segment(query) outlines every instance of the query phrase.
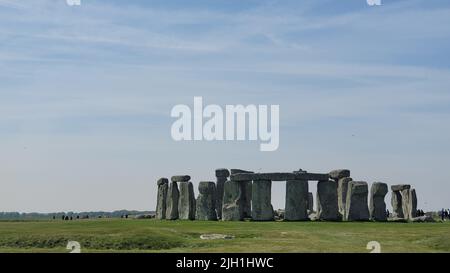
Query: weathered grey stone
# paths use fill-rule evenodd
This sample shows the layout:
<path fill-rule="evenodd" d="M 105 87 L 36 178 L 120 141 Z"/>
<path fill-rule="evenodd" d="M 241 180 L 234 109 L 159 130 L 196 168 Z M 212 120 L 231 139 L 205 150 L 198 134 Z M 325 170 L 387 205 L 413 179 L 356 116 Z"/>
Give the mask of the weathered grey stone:
<path fill-rule="evenodd" d="M 420 217 L 416 217 L 411 220 L 413 222 L 436 222 L 433 217 L 429 216 L 422 216 Z"/>
<path fill-rule="evenodd" d="M 346 204 L 347 195 L 348 187 L 348 183 L 352 181 L 353 181 L 353 179 L 349 177 L 345 177 L 338 180 L 338 202 L 339 212 L 343 215 L 345 214 Z"/>
<path fill-rule="evenodd" d="M 166 215 L 166 219 L 171 220 L 175 220 L 179 218 L 178 206 L 179 198 L 179 193 L 178 186 L 176 182 L 171 182 L 169 185 L 167 196 Z"/>
<path fill-rule="evenodd" d="M 251 201 L 252 203 L 252 181 L 240 181 L 239 183 L 240 187 L 240 191 L 241 195 L 240 198 L 242 206 L 243 217 L 246 218 L 250 218 L 251 216 L 252 207 Z"/>
<path fill-rule="evenodd" d="M 347 199 L 346 204 L 346 211 L 344 217 L 345 221 L 369 221 L 370 217 L 368 206 L 368 186 L 367 182 L 359 181 L 351 181 L 348 185 Z"/>
<path fill-rule="evenodd" d="M 195 218 L 195 213 L 196 203 L 193 185 L 191 182 L 181 182 L 179 185 L 179 193 L 180 191 L 178 207 L 179 213 L 179 219 L 184 220 L 194 220 Z"/>
<path fill-rule="evenodd" d="M 316 199 L 317 207 L 317 216 L 316 216 L 318 220 L 333 221 L 337 221 L 342 220 L 342 216 L 340 214 L 338 210 L 337 189 L 337 184 L 335 181 L 326 180 L 322 181 L 319 181 L 317 185 L 317 195 Z"/>
<path fill-rule="evenodd" d="M 214 182 L 199 182 L 199 194 L 196 203 L 196 220 L 210 221 L 217 220 L 217 216 L 215 206 L 216 199 L 215 197 L 216 191 L 216 187 Z"/>
<path fill-rule="evenodd" d="M 168 179 L 164 178 L 162 178 L 157 181 L 158 189 L 157 200 L 156 215 L 156 219 L 163 220 L 161 219 L 166 219 L 166 217 L 167 195 L 169 186 L 168 183 Z"/>
<path fill-rule="evenodd" d="M 408 189 L 412 188 L 411 187 L 411 186 L 407 184 L 401 184 L 397 185 L 392 185 L 391 188 L 392 191 L 400 191 Z"/>
<path fill-rule="evenodd" d="M 393 210 L 392 213 L 392 218 L 401 218 L 403 219 L 404 217 L 402 205 L 402 196 L 400 192 L 398 191 L 394 191 L 392 192 L 391 201 L 391 205 Z"/>
<path fill-rule="evenodd" d="M 171 179 L 172 182 L 189 182 L 191 178 L 190 176 L 186 175 L 179 175 L 175 176 L 172 176 Z"/>
<path fill-rule="evenodd" d="M 218 219 L 222 219 L 222 211 L 223 203 L 224 189 L 224 185 L 227 180 L 227 177 L 218 176 L 216 182 L 216 195 L 215 193 L 216 201 L 215 206 Z"/>
<path fill-rule="evenodd" d="M 314 193 L 310 192 L 308 194 L 308 209 L 309 213 L 313 212 L 314 210 L 314 199 L 313 194 Z"/>
<path fill-rule="evenodd" d="M 371 219 L 377 221 L 387 221 L 386 205 L 385 201 L 385 197 L 388 192 L 388 186 L 386 183 L 376 182 L 372 184 L 370 192 L 369 210 Z"/>
<path fill-rule="evenodd" d="M 168 184 L 169 182 L 170 181 L 166 178 L 161 178 L 157 181 L 157 185 L 159 186 L 164 184 Z"/>
<path fill-rule="evenodd" d="M 286 195 L 285 212 L 284 219 L 288 221 L 304 221 L 309 220 L 308 213 L 309 190 L 308 189 L 308 181 L 286 181 Z"/>
<path fill-rule="evenodd" d="M 273 208 L 271 202 L 271 188 L 272 182 L 269 180 L 254 180 L 252 188 L 252 220 L 257 221 L 270 221 L 274 220 L 274 213 Z"/>
<path fill-rule="evenodd" d="M 417 203 L 417 199 L 416 194 L 414 189 L 405 189 L 400 192 L 402 200 L 403 217 L 407 220 L 411 220 L 416 217 Z"/>
<path fill-rule="evenodd" d="M 243 213 L 242 206 L 240 198 L 241 197 L 240 184 L 239 182 L 231 181 L 226 181 L 224 185 L 223 205 L 222 210 L 222 221 L 239 221 L 243 219 Z"/>
<path fill-rule="evenodd" d="M 232 172 L 230 179 L 233 181 L 248 181 L 263 180 L 280 181 L 297 180 L 318 181 L 323 180 L 327 180 L 329 176 L 328 174 L 324 174 L 304 173 L 297 172 L 295 173 L 239 173 L 233 174 Z"/>
<path fill-rule="evenodd" d="M 415 189 L 411 189 L 411 218 L 417 217 L 417 198 L 416 191 Z"/>
<path fill-rule="evenodd" d="M 216 169 L 216 172 L 215 170 L 216 177 L 223 177 L 228 178 L 230 175 L 230 171 L 227 169 Z"/>
<path fill-rule="evenodd" d="M 329 173 L 329 177 L 334 180 L 337 181 L 342 178 L 349 177 L 350 177 L 350 170 L 344 169 L 337 169 L 339 170 L 334 170 Z"/>
<path fill-rule="evenodd" d="M 245 170 L 237 169 L 231 169 L 230 171 L 231 175 L 235 174 L 248 173 L 246 174 L 253 173 L 255 172 Z"/>

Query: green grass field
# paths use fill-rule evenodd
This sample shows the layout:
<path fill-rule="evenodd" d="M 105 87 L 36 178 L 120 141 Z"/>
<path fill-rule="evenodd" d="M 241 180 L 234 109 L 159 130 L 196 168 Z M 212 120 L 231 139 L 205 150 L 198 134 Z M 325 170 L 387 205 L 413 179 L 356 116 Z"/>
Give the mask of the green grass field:
<path fill-rule="evenodd" d="M 57 221 L 46 221 L 0 222 L 0 252 L 69 252 L 66 247 L 68 241 L 78 241 L 81 245 L 81 252 L 244 252 L 370 252 L 366 248 L 368 241 L 378 241 L 381 245 L 381 252 L 450 252 L 450 223 L 342 223 L 320 222 L 235 222 L 168 221 L 120 219 L 105 219 L 103 220 Z M 214 233 L 232 235 L 235 239 L 207 240 L 200 239 L 200 235 Z"/>

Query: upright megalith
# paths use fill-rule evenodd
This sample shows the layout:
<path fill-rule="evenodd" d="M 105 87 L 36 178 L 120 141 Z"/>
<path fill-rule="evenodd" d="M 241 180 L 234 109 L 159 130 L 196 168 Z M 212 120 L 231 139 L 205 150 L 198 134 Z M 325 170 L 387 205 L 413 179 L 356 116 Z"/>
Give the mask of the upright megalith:
<path fill-rule="evenodd" d="M 222 219 L 223 194 L 224 196 L 224 185 L 230 175 L 230 172 L 226 169 L 218 169 L 215 171 L 216 177 L 216 191 L 215 198 L 216 198 L 215 202 L 215 206 L 218 219 Z"/>
<path fill-rule="evenodd" d="M 215 194 L 216 196 L 216 186 L 214 182 L 199 182 L 199 194 L 196 201 L 196 215 L 195 219 L 198 220 L 209 221 L 213 221 L 217 220 L 217 215 L 216 211 L 215 206 L 217 200 Z"/>
<path fill-rule="evenodd" d="M 296 180 L 286 181 L 286 193 L 285 214 L 284 219 L 287 221 L 304 221 L 309 220 L 308 213 L 309 202 L 309 198 L 308 181 Z"/>
<path fill-rule="evenodd" d="M 411 186 L 406 184 L 401 184 L 397 185 L 393 185 L 391 186 L 392 194 L 391 199 L 391 203 L 393 211 L 392 214 L 393 218 L 405 218 L 403 207 L 403 197 L 401 192 L 406 190 L 410 190 Z"/>
<path fill-rule="evenodd" d="M 157 181 L 158 190 L 157 197 L 156 217 L 155 215 L 155 218 L 160 220 L 165 219 L 166 219 L 166 217 L 167 195 L 169 186 L 169 182 L 167 178 L 162 178 Z"/>
<path fill-rule="evenodd" d="M 274 214 L 273 207 L 271 203 L 271 189 L 272 181 L 268 180 L 254 180 L 252 188 L 252 210 L 251 212 L 252 220 L 257 221 L 270 221 L 274 220 Z"/>
<path fill-rule="evenodd" d="M 338 210 L 337 189 L 337 184 L 335 181 L 327 180 L 323 180 L 318 182 L 317 187 L 317 195 L 316 199 L 317 207 L 317 219 L 327 221 L 337 221 L 342 220 L 342 216 L 340 214 Z"/>
<path fill-rule="evenodd" d="M 348 185 L 353 179 L 349 177 L 346 177 L 338 179 L 337 184 L 338 182 L 338 202 L 339 212 L 343 215 L 345 215 L 346 203 L 347 197 Z"/>
<path fill-rule="evenodd" d="M 175 220 L 179 218 L 178 204 L 179 200 L 179 191 L 178 187 L 177 182 L 171 182 L 169 185 L 167 196 L 166 215 L 166 219 L 169 220 Z"/>
<path fill-rule="evenodd" d="M 241 198 L 240 196 L 242 208 L 243 218 L 250 218 L 252 214 L 252 204 L 252 180 L 249 180 L 245 181 L 240 181 L 240 188 Z M 252 174 L 255 172 L 238 169 L 231 169 L 231 175 L 242 174 Z"/>
<path fill-rule="evenodd" d="M 407 188 L 400 191 L 400 192 L 402 199 L 402 205 L 403 215 L 405 220 L 411 220 L 416 217 L 417 207 L 417 198 L 416 194 L 415 189 Z"/>
<path fill-rule="evenodd" d="M 234 181 L 226 181 L 224 185 L 223 203 L 222 210 L 222 221 L 238 221 L 243 220 L 243 213 L 241 201 L 241 197 L 240 182 Z"/>
<path fill-rule="evenodd" d="M 351 181 L 348 185 L 347 199 L 346 204 L 346 209 L 344 217 L 345 221 L 368 221 L 370 217 L 368 206 L 368 186 L 367 182 L 359 181 Z"/>
<path fill-rule="evenodd" d="M 336 182 L 340 179 L 348 177 L 350 177 L 350 170 L 344 169 L 337 169 L 339 170 L 334 170 L 329 173 L 330 178 L 336 181 Z"/>
<path fill-rule="evenodd" d="M 314 210 L 314 199 L 313 194 L 314 193 L 310 192 L 308 194 L 308 209 L 309 213 L 313 212 Z"/>
<path fill-rule="evenodd" d="M 388 186 L 386 183 L 376 182 L 372 184 L 370 192 L 369 206 L 370 218 L 375 221 L 386 221 L 388 216 L 387 217 L 386 208 L 385 197 L 388 192 Z"/>
<path fill-rule="evenodd" d="M 195 213 L 196 203 L 193 185 L 192 182 L 181 182 L 179 185 L 179 193 L 180 191 L 178 207 L 179 213 L 179 219 L 184 220 L 195 220 Z"/>

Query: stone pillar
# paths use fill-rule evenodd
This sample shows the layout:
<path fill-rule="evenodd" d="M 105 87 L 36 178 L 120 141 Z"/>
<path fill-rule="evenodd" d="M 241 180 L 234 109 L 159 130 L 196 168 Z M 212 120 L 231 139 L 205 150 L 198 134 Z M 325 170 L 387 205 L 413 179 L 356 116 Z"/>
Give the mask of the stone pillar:
<path fill-rule="evenodd" d="M 310 192 L 308 194 L 308 209 L 309 213 L 313 212 L 314 210 L 314 199 L 313 194 L 314 193 Z"/>
<path fill-rule="evenodd" d="M 337 185 L 335 181 L 319 181 L 317 185 L 317 195 L 316 199 L 317 207 L 317 219 L 321 220 L 330 221 L 338 221 L 342 220 L 342 216 L 340 214 L 338 210 L 337 189 Z"/>
<path fill-rule="evenodd" d="M 216 181 L 216 191 L 215 198 L 216 196 L 215 206 L 218 219 L 222 219 L 223 194 L 224 196 L 224 185 L 230 175 L 230 172 L 226 169 L 218 169 L 215 171 L 217 180 Z"/>
<path fill-rule="evenodd" d="M 168 191 L 167 196 L 166 215 L 166 219 L 169 220 L 175 220 L 179 218 L 178 206 L 179 196 L 179 192 L 177 182 L 171 182 Z"/>
<path fill-rule="evenodd" d="M 195 218 L 195 213 L 196 203 L 193 185 L 192 182 L 180 182 L 180 187 L 179 206 L 179 219 L 184 220 L 194 220 Z"/>
<path fill-rule="evenodd" d="M 250 218 L 252 215 L 252 206 L 251 208 L 252 200 L 252 181 L 240 181 L 240 187 L 241 197 L 240 197 L 242 208 L 243 218 Z M 231 175 L 241 173 L 253 173 L 255 172 L 238 169 L 231 169 Z"/>
<path fill-rule="evenodd" d="M 403 207 L 403 197 L 401 193 L 401 192 L 405 190 L 409 190 L 411 187 L 410 185 L 402 184 L 398 185 L 395 185 L 391 186 L 392 193 L 391 202 L 392 207 L 393 211 L 392 213 L 394 218 L 405 218 Z"/>
<path fill-rule="evenodd" d="M 410 188 L 406 188 L 400 191 L 400 192 L 402 200 L 402 205 L 403 215 L 405 220 L 411 220 L 416 217 L 417 203 L 417 198 L 415 190 Z"/>
<path fill-rule="evenodd" d="M 309 220 L 308 213 L 308 202 L 309 200 L 308 181 L 296 180 L 286 181 L 286 196 L 285 211 L 285 215 L 284 219 L 287 221 L 302 221 Z"/>
<path fill-rule="evenodd" d="M 349 182 L 353 181 L 353 179 L 349 177 L 346 177 L 338 179 L 337 184 L 338 182 L 338 202 L 339 212 L 343 215 L 345 215 L 346 206 L 346 202 L 347 196 L 348 186 Z"/>
<path fill-rule="evenodd" d="M 271 202 L 271 189 L 272 181 L 268 180 L 253 180 L 252 195 L 252 220 L 257 221 L 274 221 L 274 213 L 273 208 Z"/>
<path fill-rule="evenodd" d="M 241 196 L 240 191 L 240 187 L 239 182 L 235 181 L 226 181 L 224 185 L 223 205 L 222 210 L 222 221 L 239 221 L 243 220 L 243 214 L 241 202 L 240 197 Z"/>
<path fill-rule="evenodd" d="M 367 182 L 359 181 L 353 181 L 348 184 L 348 188 L 346 206 L 346 211 L 344 217 L 345 221 L 368 221 L 370 217 L 369 213 L 368 204 L 368 186 Z"/>
<path fill-rule="evenodd" d="M 199 194 L 196 203 L 196 220 L 211 221 L 217 221 L 217 216 L 215 206 L 217 200 L 216 196 L 216 185 L 212 182 L 199 182 Z"/>
<path fill-rule="evenodd" d="M 156 215 L 156 219 L 163 220 L 161 219 L 166 219 L 166 215 L 167 195 L 169 186 L 168 183 L 168 179 L 166 178 L 162 178 L 157 181 L 158 189 L 157 200 Z"/>
<path fill-rule="evenodd" d="M 370 202 L 369 200 L 370 205 L 369 206 L 370 218 L 375 221 L 387 221 L 386 205 L 385 201 L 385 197 L 388 192 L 388 185 L 384 183 L 378 182 L 376 182 L 372 184 L 370 192 Z"/>

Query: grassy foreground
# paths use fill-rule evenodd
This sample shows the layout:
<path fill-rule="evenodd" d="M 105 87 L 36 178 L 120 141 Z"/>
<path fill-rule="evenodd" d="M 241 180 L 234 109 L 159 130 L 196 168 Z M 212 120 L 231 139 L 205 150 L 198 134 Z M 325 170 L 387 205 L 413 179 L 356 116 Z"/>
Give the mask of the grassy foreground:
<path fill-rule="evenodd" d="M 174 221 L 103 219 L 105 220 L 49 221 L 0 222 L 0 252 L 67 252 L 66 247 L 68 241 L 78 241 L 81 245 L 81 252 L 246 252 L 370 252 L 366 248 L 368 241 L 378 241 L 381 245 L 381 252 L 450 252 L 450 223 L 346 223 L 312 222 L 225 222 Z M 235 239 L 205 240 L 200 239 L 201 234 L 216 234 L 235 235 Z"/>

